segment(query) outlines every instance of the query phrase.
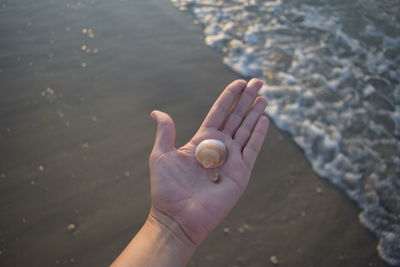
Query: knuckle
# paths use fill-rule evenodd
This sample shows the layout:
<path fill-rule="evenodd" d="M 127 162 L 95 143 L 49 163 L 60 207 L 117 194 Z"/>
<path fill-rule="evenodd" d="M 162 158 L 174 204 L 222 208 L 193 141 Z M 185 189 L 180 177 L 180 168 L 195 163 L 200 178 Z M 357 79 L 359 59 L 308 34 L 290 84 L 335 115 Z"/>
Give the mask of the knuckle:
<path fill-rule="evenodd" d="M 252 92 L 248 90 L 245 90 L 242 94 L 242 95 L 250 98 L 254 98 L 255 96 L 256 95 Z"/>
<path fill-rule="evenodd" d="M 254 142 L 250 142 L 248 145 L 249 149 L 253 150 L 254 152 L 258 153 L 258 147 Z"/>
<path fill-rule="evenodd" d="M 170 123 L 168 122 L 160 122 L 159 124 L 159 128 L 164 129 L 165 128 L 169 128 L 170 127 Z"/>
<path fill-rule="evenodd" d="M 221 105 L 216 105 L 215 108 L 215 110 L 224 114 L 228 111 L 228 109 Z"/>
<path fill-rule="evenodd" d="M 237 107 L 237 109 L 236 107 L 232 113 L 234 115 L 239 116 L 237 117 L 242 117 L 244 112 L 243 108 L 239 107 Z"/>

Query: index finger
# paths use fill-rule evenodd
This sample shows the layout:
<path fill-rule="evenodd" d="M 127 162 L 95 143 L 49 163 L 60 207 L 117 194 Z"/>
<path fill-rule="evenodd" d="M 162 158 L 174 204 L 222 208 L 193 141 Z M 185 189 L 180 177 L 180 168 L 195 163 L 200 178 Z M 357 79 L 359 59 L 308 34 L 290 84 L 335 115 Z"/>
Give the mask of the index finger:
<path fill-rule="evenodd" d="M 241 94 L 241 93 L 248 83 L 244 80 L 235 80 L 226 87 L 218 98 L 213 105 L 210 110 L 203 122 L 201 127 L 214 128 L 219 129 L 229 112 L 230 109 L 233 104 L 236 97 Z"/>

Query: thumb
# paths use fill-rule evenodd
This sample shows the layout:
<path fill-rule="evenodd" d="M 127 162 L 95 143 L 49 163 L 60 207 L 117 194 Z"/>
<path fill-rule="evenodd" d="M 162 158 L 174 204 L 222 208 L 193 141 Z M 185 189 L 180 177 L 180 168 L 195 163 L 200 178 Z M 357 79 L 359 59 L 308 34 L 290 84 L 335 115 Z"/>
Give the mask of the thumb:
<path fill-rule="evenodd" d="M 156 120 L 157 124 L 157 130 L 155 142 L 153 149 L 153 151 L 158 151 L 164 153 L 171 151 L 175 148 L 175 127 L 174 122 L 171 117 L 167 114 L 163 112 L 155 110 L 150 113 L 152 119 Z"/>

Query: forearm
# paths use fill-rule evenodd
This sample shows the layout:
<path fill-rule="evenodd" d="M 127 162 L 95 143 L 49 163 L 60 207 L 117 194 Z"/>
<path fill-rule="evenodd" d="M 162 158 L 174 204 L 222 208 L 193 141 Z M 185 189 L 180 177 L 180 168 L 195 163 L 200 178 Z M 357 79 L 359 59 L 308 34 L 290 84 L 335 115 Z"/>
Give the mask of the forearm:
<path fill-rule="evenodd" d="M 113 267 L 142 266 L 164 266 L 186 266 L 195 250 L 196 246 L 188 239 L 177 223 L 166 216 L 152 210 L 144 225 L 121 254 L 111 266 Z"/>

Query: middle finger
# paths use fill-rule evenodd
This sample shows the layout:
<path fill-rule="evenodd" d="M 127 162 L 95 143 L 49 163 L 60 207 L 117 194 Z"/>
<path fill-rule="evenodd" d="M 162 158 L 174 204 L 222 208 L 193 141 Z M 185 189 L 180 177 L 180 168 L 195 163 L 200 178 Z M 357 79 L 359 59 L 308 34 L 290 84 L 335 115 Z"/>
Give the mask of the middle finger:
<path fill-rule="evenodd" d="M 236 131 L 239 126 L 242 122 L 246 113 L 256 97 L 258 92 L 264 83 L 258 79 L 252 79 L 243 91 L 240 97 L 236 106 L 230 114 L 223 128 L 223 132 L 224 132 L 232 136 Z"/>

